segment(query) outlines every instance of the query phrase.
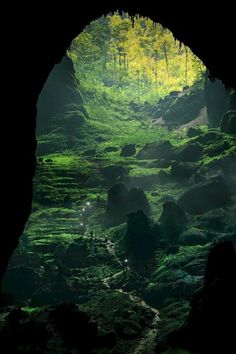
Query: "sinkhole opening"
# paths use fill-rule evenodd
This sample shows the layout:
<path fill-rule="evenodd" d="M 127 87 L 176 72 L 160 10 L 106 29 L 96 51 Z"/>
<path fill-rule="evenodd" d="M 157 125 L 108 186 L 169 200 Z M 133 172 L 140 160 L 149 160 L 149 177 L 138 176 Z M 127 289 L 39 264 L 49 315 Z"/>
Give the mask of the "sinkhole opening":
<path fill-rule="evenodd" d="M 121 353 L 125 345 L 128 351 L 146 343 L 140 342 L 144 332 L 154 349 L 157 344 L 155 332 L 152 337 L 148 330 L 151 324 L 157 332 L 158 310 L 160 308 L 166 321 L 162 327 L 163 339 L 166 332 L 165 323 L 174 331 L 188 313 L 191 296 L 203 284 L 208 252 L 217 238 L 232 234 L 235 229 L 235 210 L 232 206 L 232 197 L 235 193 L 235 137 L 229 134 L 231 115 L 235 114 L 235 92 L 227 91 L 219 80 L 209 81 L 207 69 L 188 47 L 178 41 L 168 29 L 140 15 L 132 17 L 123 12 L 116 12 L 99 18 L 88 25 L 72 42 L 61 62 L 55 65 L 38 100 L 37 133 L 37 168 L 35 177 L 32 212 L 19 246 L 11 260 L 3 285 L 28 312 L 37 311 L 38 306 L 56 304 L 65 301 L 74 302 L 97 319 L 103 328 L 112 333 L 106 340 Z"/>

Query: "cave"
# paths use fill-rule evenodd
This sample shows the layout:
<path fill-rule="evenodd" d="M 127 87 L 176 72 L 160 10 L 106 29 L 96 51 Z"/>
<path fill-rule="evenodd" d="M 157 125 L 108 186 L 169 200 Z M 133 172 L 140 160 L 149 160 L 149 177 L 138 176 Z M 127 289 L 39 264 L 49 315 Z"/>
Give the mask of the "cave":
<path fill-rule="evenodd" d="M 14 75 L 10 83 L 18 82 L 19 92 L 6 91 L 12 118 L 7 129 L 10 139 L 10 145 L 11 157 L 7 156 L 7 163 L 5 172 L 7 196 L 3 203 L 6 214 L 3 227 L 7 232 L 2 238 L 2 242 L 0 254 L 0 269 L 2 278 L 11 255 L 17 246 L 19 238 L 23 231 L 31 211 L 32 195 L 32 181 L 36 165 L 35 151 L 36 147 L 35 131 L 37 111 L 36 106 L 39 95 L 48 76 L 56 63 L 60 63 L 72 41 L 83 29 L 86 25 L 100 16 L 104 13 L 109 13 L 117 10 L 116 6 L 107 7 L 101 3 L 99 10 L 86 8 L 81 12 L 71 11 L 69 5 L 59 9 L 59 13 L 56 17 L 47 9 L 42 6 L 37 9 L 37 17 L 33 9 L 28 8 L 24 15 L 21 8 L 22 16 L 17 19 L 11 18 L 12 27 L 16 28 L 17 36 L 22 40 L 13 44 L 10 36 L 10 49 L 17 54 L 19 70 L 13 70 L 12 56 L 8 61 L 9 73 Z M 132 6 L 123 5 L 122 10 L 134 15 L 138 13 L 148 17 L 171 30 L 176 38 L 189 47 L 203 62 L 207 68 L 213 81 L 218 79 L 222 81 L 226 88 L 235 88 L 236 79 L 234 70 L 235 56 L 232 46 L 234 36 L 233 11 L 229 8 L 221 9 L 215 8 L 215 13 L 198 7 L 186 17 L 184 10 L 184 6 L 179 4 L 174 10 L 175 16 L 169 12 L 168 6 L 159 7 L 154 5 Z M 165 212 L 161 221 L 160 228 L 165 228 L 170 213 L 171 220 L 176 217 L 182 219 L 181 224 L 185 224 L 185 218 L 172 200 L 164 200 Z M 227 205 L 229 198 L 228 186 L 220 179 L 215 187 L 223 191 L 225 198 L 222 202 L 221 196 L 217 196 L 220 207 Z M 78 310 L 72 307 L 68 309 L 59 308 L 51 315 L 55 317 L 59 313 L 56 324 L 60 326 L 60 311 L 67 311 L 72 316 L 71 323 L 79 319 L 75 316 Z M 206 212 L 212 208 L 205 203 L 192 210 L 190 205 L 185 211 L 194 214 L 199 214 L 199 208 L 206 208 Z M 131 339 L 135 329 L 129 333 L 123 333 L 123 327 L 118 322 L 116 331 L 121 332 L 121 336 Z M 178 163 L 171 167 L 173 172 L 180 176 L 190 171 L 182 170 Z M 99 339 L 109 343 L 113 341 L 114 333 L 105 334 Z M 206 195 L 206 190 L 204 186 L 202 190 L 190 191 L 193 193 Z M 212 123 L 212 127 L 219 127 L 219 119 Z M 153 302 L 152 291 L 147 296 L 148 301 Z M 189 199 L 188 195 L 182 198 L 182 205 Z M 176 251 L 174 245 L 169 250 L 171 255 Z M 130 213 L 129 220 L 139 217 Z M 142 224 L 148 230 L 144 216 Z M 90 327 L 89 332 L 93 341 L 93 331 Z M 223 25 L 223 19 L 227 19 L 227 25 Z M 166 232 L 173 235 L 173 231 L 168 229 Z M 229 267 L 234 267 L 235 264 L 233 260 Z M 82 323 L 88 323 L 88 319 L 83 319 Z M 70 339 L 71 343 L 75 339 L 72 335 Z M 19 312 L 16 316 L 25 316 Z M 65 198 L 64 203 L 71 203 Z M 225 216 L 219 215 L 219 220 Z M 29 61 L 29 54 L 33 59 Z M 179 303 L 179 307 L 186 305 Z M 125 272 L 127 266 L 123 265 Z M 182 240 L 187 236 L 182 235 Z M 232 277 L 229 281 L 233 284 Z M 182 291 L 187 291 L 184 286 Z M 206 222 L 203 217 L 202 223 Z M 59 278 L 58 282 L 64 281 Z M 199 352 L 204 349 L 198 348 Z M 203 239 L 202 235 L 197 236 Z M 42 338 L 46 335 L 42 333 Z M 222 148 L 227 149 L 226 145 Z M 160 232 L 159 228 L 156 232 Z"/>

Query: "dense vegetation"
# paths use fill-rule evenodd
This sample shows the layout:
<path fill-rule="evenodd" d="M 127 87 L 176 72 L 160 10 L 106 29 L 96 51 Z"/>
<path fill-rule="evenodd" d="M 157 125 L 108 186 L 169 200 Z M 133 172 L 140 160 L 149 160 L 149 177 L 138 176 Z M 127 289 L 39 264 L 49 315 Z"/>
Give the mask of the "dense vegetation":
<path fill-rule="evenodd" d="M 168 334 L 184 323 L 189 310 L 191 295 L 202 286 L 208 253 L 214 243 L 220 240 L 235 240 L 236 224 L 233 197 L 235 193 L 235 137 L 207 127 L 204 117 L 203 80 L 204 66 L 187 47 L 175 41 L 170 31 L 146 18 L 115 13 L 92 22 L 73 42 L 62 62 L 53 69 L 38 103 L 37 169 L 34 181 L 34 196 L 31 216 L 4 280 L 5 289 L 22 308 L 8 308 L 0 318 L 0 339 L 7 341 L 10 335 L 15 339 L 11 341 L 12 351 L 17 353 L 28 352 L 53 353 L 152 353 L 157 345 L 157 352 L 189 354 L 185 349 L 169 349 L 166 340 Z M 65 304 L 53 308 L 63 301 L 70 301 L 79 305 Z M 14 327 L 19 328 L 15 335 L 10 332 Z M 12 304 L 12 298 L 7 297 L 6 302 Z M 162 320 L 159 324 L 158 309 Z"/>
<path fill-rule="evenodd" d="M 154 102 L 159 98 L 174 90 L 179 90 L 188 85 L 191 85 L 201 77 L 204 71 L 204 66 L 198 58 L 194 55 L 190 49 L 174 39 L 172 33 L 161 25 L 153 23 L 150 19 L 138 16 L 131 18 L 125 12 L 121 15 L 117 13 L 112 15 L 104 16 L 93 22 L 88 26 L 84 30 L 73 42 L 69 52 L 72 59 L 75 64 L 77 74 L 82 86 L 86 85 L 86 90 L 92 90 L 93 86 L 98 87 L 103 92 L 123 99 L 132 100 L 140 102 Z"/>

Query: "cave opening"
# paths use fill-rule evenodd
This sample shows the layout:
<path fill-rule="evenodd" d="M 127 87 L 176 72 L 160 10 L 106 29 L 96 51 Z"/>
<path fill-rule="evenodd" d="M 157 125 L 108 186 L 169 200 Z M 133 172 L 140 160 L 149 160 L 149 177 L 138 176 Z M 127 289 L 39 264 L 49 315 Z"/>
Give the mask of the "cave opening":
<path fill-rule="evenodd" d="M 235 210 L 231 206 L 234 189 L 234 167 L 235 141 L 233 136 L 219 131 L 220 120 L 227 110 L 234 111 L 230 105 L 234 93 L 225 90 L 219 81 L 212 83 L 205 74 L 206 67 L 192 53 L 190 49 L 174 41 L 171 32 L 159 25 L 154 26 L 151 20 L 138 16 L 131 18 L 125 13 L 118 13 L 97 19 L 74 40 L 62 62 L 56 65 L 50 75 L 38 102 L 38 152 L 32 213 L 18 249 L 12 259 L 5 280 L 17 294 L 19 303 L 24 304 L 28 311 L 37 311 L 38 306 L 69 301 L 79 304 L 80 308 L 103 321 L 104 329 L 113 331 L 109 338 L 115 347 L 117 339 L 129 348 L 126 340 L 135 339 L 137 346 L 145 345 L 138 339 L 143 330 L 158 322 L 158 308 L 162 311 L 168 321 L 174 307 L 178 308 L 177 318 L 172 321 L 172 329 L 177 328 L 188 312 L 189 301 L 194 291 L 203 284 L 208 251 L 217 238 L 228 239 L 233 235 Z M 162 38 L 158 44 L 150 37 L 153 32 Z M 111 302 L 114 307 L 115 324 L 110 312 Z M 218 108 L 211 101 L 211 97 L 217 98 Z M 148 337 L 152 345 L 156 345 L 155 338 Z M 101 31 L 102 26 L 106 26 L 107 33 Z M 141 330 L 138 321 L 143 323 Z"/>

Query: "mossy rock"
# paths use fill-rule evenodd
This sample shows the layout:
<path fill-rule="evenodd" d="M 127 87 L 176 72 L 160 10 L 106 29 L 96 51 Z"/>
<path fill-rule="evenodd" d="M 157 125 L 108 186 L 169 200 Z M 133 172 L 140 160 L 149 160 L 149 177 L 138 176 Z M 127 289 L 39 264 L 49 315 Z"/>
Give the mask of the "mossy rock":
<path fill-rule="evenodd" d="M 198 143 L 188 143 L 184 145 L 175 149 L 173 155 L 172 159 L 177 161 L 186 162 L 184 161 L 192 162 L 196 162 L 200 160 L 203 154 L 203 150 L 202 146 Z"/>
<path fill-rule="evenodd" d="M 136 154 L 137 159 L 145 159 L 143 160 L 150 159 L 166 159 L 170 157 L 172 153 L 172 149 L 173 147 L 169 141 L 167 140 L 162 140 L 164 141 L 160 141 L 146 144 L 138 153 L 137 156 Z"/>
<path fill-rule="evenodd" d="M 185 192 L 181 195 L 178 201 L 179 205 L 183 208 L 183 210 L 191 214 L 201 214 L 209 210 L 218 208 L 228 206 L 232 204 L 231 197 L 231 193 L 229 187 L 223 179 L 213 179 L 206 182 L 190 188 Z"/>
<path fill-rule="evenodd" d="M 179 236 L 179 240 L 180 244 L 185 245 L 202 245 L 207 243 L 208 241 L 208 239 L 206 235 L 202 230 L 192 227 L 193 228 L 187 229 L 188 230 L 182 232 Z"/>
<path fill-rule="evenodd" d="M 124 157 L 127 157 L 132 156 L 136 154 L 136 145 L 134 144 L 126 144 L 126 145 L 122 147 L 120 155 Z"/>

